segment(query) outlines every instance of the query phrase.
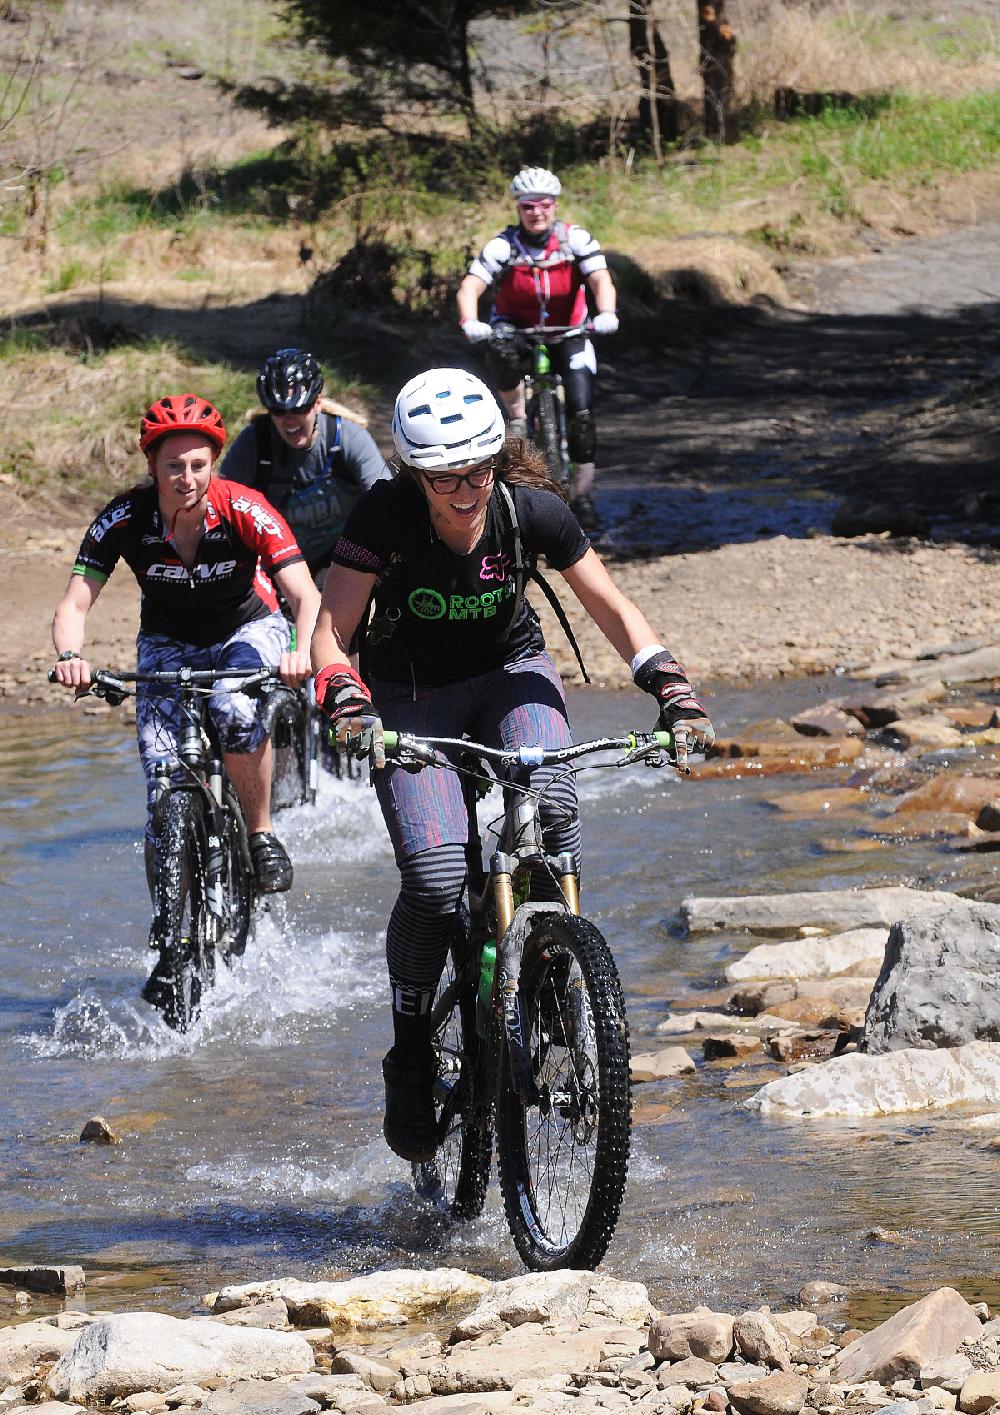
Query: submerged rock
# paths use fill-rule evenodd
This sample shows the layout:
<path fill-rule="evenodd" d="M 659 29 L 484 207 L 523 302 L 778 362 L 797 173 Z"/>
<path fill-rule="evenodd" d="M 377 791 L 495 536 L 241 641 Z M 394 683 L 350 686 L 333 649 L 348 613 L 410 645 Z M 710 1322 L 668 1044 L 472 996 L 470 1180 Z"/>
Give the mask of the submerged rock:
<path fill-rule="evenodd" d="M 872 992 L 865 1019 L 862 1050 L 873 1053 L 916 1047 L 957 1047 L 976 1040 L 1000 1041 L 1000 906 L 957 899 L 950 905 L 896 925 L 890 931 L 882 968 Z"/>

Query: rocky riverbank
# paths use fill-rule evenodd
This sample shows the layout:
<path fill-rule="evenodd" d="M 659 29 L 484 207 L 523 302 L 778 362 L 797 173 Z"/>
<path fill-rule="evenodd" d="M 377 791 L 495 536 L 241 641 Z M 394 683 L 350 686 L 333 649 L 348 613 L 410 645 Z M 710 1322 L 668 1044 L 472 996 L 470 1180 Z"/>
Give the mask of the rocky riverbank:
<path fill-rule="evenodd" d="M 950 1287 L 936 1289 L 863 1335 L 838 1316 L 848 1289 L 819 1279 L 804 1286 L 794 1310 L 660 1312 L 642 1284 L 577 1272 L 533 1274 L 493 1284 L 460 1270 L 395 1271 L 331 1282 L 264 1281 L 207 1295 L 204 1314 L 182 1319 L 153 1312 L 97 1313 L 67 1307 L 51 1315 L 0 1327 L 0 1407 L 6 1415 L 80 1415 L 89 1406 L 137 1415 L 308 1415 L 414 1405 L 425 1415 L 482 1415 L 511 1408 L 550 1412 L 633 1411 L 639 1415 L 871 1415 L 934 1415 L 935 1411 L 983 1415 L 1000 1401 L 1000 1325 L 983 1302 L 972 1306 Z M 32 1298 L 20 1292 L 22 1310 Z"/>

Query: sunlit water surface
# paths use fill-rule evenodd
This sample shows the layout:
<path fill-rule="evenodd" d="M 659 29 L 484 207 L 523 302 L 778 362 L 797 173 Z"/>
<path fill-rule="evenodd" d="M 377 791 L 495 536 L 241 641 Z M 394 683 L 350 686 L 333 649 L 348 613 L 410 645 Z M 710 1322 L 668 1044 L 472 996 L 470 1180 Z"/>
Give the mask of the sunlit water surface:
<path fill-rule="evenodd" d="M 482 1220 L 453 1227 L 415 1202 L 405 1166 L 387 1151 L 381 1137 L 380 1058 L 389 1043 L 382 931 L 395 891 L 395 871 L 373 795 L 366 785 L 324 779 L 319 806 L 284 813 L 279 827 L 296 861 L 296 887 L 264 917 L 246 957 L 221 977 L 192 1033 L 174 1035 L 138 995 L 153 958 L 146 948 L 148 909 L 141 858 L 142 792 L 132 735 L 105 717 L 62 714 L 0 721 L 0 941 L 4 963 L 0 995 L 0 1245 L 6 1261 L 80 1262 L 87 1268 L 89 1304 L 186 1309 L 219 1284 L 289 1274 L 315 1278 L 397 1265 L 459 1265 L 498 1278 L 520 1271 L 494 1186 Z M 860 1290 L 841 1316 L 870 1321 L 909 1292 L 952 1281 L 970 1297 L 1000 1301 L 995 1262 L 1000 1234 L 994 1133 L 939 1117 L 854 1127 L 764 1122 L 740 1103 L 779 1067 L 703 1065 L 694 1078 L 636 1088 L 636 1129 L 628 1195 L 605 1271 L 645 1282 L 662 1308 L 789 1301 L 809 1278 L 829 1278 Z M 588 850 L 585 904 L 616 950 L 628 1000 L 635 1051 L 656 1046 L 655 1023 L 686 991 L 716 985 L 726 962 L 749 946 L 745 936 L 683 938 L 675 926 L 679 901 L 687 894 L 820 888 L 892 880 L 949 887 L 983 863 L 910 843 L 872 854 L 828 853 L 829 819 L 789 822 L 764 804 L 776 781 L 693 781 L 638 769 L 589 773 L 581 785 Z M 570 699 L 576 736 L 623 730 L 646 718 L 638 698 L 580 691 Z M 728 729 L 802 706 L 803 687 L 721 693 L 712 710 Z M 112 1149 L 77 1142 L 84 1120 L 102 1113 L 123 1139 Z M 780 778 L 780 790 L 816 785 L 816 780 Z M 889 1243 L 869 1237 L 877 1226 L 896 1235 Z"/>

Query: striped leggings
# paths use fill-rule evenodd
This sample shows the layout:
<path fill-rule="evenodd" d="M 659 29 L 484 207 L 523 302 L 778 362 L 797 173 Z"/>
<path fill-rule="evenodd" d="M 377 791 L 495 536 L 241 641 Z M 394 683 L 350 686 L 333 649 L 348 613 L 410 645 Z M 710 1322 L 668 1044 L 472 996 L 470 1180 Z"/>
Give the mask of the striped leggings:
<path fill-rule="evenodd" d="M 427 1014 L 442 971 L 466 879 L 469 824 L 459 779 L 453 772 L 429 769 L 413 774 L 392 766 L 377 774 L 377 790 L 401 875 L 401 889 L 389 919 L 386 950 L 395 1015 L 415 1018 Z M 373 698 L 386 728 L 423 735 L 459 737 L 464 733 L 487 744 L 508 747 L 531 743 L 553 748 L 571 743 L 562 684 L 550 658 L 542 653 L 452 686 L 420 690 L 376 680 L 372 685 Z M 544 791 L 539 808 L 546 847 L 551 854 L 570 850 L 580 859 L 580 830 L 575 783 L 561 768 L 539 768 L 531 774 L 531 788 Z M 558 898 L 558 885 L 543 867 L 533 871 L 532 898 Z"/>

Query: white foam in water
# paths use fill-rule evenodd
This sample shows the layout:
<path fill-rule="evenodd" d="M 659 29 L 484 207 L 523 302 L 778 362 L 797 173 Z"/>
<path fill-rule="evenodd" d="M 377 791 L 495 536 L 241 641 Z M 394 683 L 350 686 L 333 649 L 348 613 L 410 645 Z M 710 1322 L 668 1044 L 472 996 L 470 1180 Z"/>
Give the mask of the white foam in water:
<path fill-rule="evenodd" d="M 167 1026 L 157 1011 L 138 999 L 139 979 L 129 996 L 103 1000 L 90 987 L 56 1011 L 50 1034 L 31 1033 L 25 1040 L 36 1054 L 49 1057 L 67 1055 L 145 1058 L 152 1059 L 187 1053 L 210 1042 L 238 1041 L 247 1046 L 264 1047 L 293 1038 L 297 1029 L 320 1017 L 326 1019 L 339 1010 L 380 997 L 383 990 L 378 941 L 337 929 L 307 937 L 280 926 L 270 914 L 259 920 L 256 933 L 244 957 L 218 969 L 215 987 L 205 993 L 199 1018 L 187 1033 L 177 1033 Z"/>
<path fill-rule="evenodd" d="M 327 1158 L 296 1160 L 286 1158 L 262 1165 L 248 1155 L 235 1155 L 217 1163 L 203 1162 L 191 1165 L 184 1174 L 189 1182 L 216 1192 L 308 1199 L 320 1198 L 343 1203 L 355 1198 L 360 1191 L 383 1185 L 389 1177 L 390 1156 L 380 1135 L 363 1149 L 352 1149 L 351 1165 L 346 1169 Z"/>
<path fill-rule="evenodd" d="M 368 767 L 364 765 L 361 780 L 339 780 L 325 771 L 319 773 L 316 806 L 302 805 L 289 808 L 276 817 L 276 829 L 288 848 L 295 863 L 359 863 L 392 858 L 391 846 L 375 793 L 368 783 Z"/>

